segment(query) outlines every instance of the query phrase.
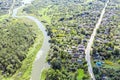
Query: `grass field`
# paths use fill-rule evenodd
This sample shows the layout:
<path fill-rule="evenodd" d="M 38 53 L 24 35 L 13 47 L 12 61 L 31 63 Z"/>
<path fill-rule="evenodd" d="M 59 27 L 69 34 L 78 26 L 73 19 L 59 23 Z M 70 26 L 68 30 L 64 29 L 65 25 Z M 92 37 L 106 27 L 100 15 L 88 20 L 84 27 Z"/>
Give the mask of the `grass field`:
<path fill-rule="evenodd" d="M 105 68 L 109 68 L 117 70 L 120 69 L 120 65 L 117 63 L 116 63 L 106 60 L 105 63 L 106 63 L 104 67 Z"/>
<path fill-rule="evenodd" d="M 77 80 L 82 80 L 82 79 L 84 76 L 84 70 L 83 69 L 79 69 L 78 72 Z"/>
<path fill-rule="evenodd" d="M 46 76 L 47 69 L 44 69 L 42 72 L 42 74 L 40 78 L 40 80 L 45 80 Z"/>
<path fill-rule="evenodd" d="M 0 16 L 0 21 L 1 21 L 9 17 L 9 15 L 4 15 Z"/>

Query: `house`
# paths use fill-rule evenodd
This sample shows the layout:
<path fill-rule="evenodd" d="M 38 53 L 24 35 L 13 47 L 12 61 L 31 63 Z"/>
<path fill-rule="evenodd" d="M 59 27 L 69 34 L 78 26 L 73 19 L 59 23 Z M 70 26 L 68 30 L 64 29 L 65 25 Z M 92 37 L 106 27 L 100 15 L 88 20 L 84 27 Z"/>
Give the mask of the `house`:
<path fill-rule="evenodd" d="M 85 46 L 81 44 L 80 45 L 79 43 L 78 48 L 85 48 Z"/>
<path fill-rule="evenodd" d="M 78 58 L 77 63 L 82 64 L 82 60 L 80 58 L 79 60 Z"/>
<path fill-rule="evenodd" d="M 73 52 L 73 51 L 69 49 L 69 50 L 66 51 L 70 54 L 74 53 Z"/>
<path fill-rule="evenodd" d="M 79 57 L 79 59 L 81 59 L 85 57 L 84 53 L 83 55 L 82 53 Z"/>
<path fill-rule="evenodd" d="M 102 62 L 98 61 L 100 62 L 96 62 L 96 66 L 99 67 L 103 66 L 102 65 Z"/>
<path fill-rule="evenodd" d="M 108 80 L 107 76 L 104 74 L 102 76 L 102 80 Z"/>
<path fill-rule="evenodd" d="M 100 58 L 99 53 L 95 53 L 97 54 L 93 54 L 93 56 L 95 59 L 99 59 Z"/>
<path fill-rule="evenodd" d="M 72 63 L 76 62 L 76 60 L 77 59 L 73 58 L 71 60 Z"/>
<path fill-rule="evenodd" d="M 82 28 L 82 25 L 80 25 L 79 24 L 78 29 Z"/>
<path fill-rule="evenodd" d="M 66 33 L 70 33 L 70 31 L 72 30 L 68 29 L 67 28 Z"/>
<path fill-rule="evenodd" d="M 85 51 L 85 48 L 78 48 L 79 52 L 81 52 L 81 53 Z"/>
<path fill-rule="evenodd" d="M 74 55 L 73 53 L 73 58 L 79 58 L 80 54 L 79 53 L 75 53 Z"/>
<path fill-rule="evenodd" d="M 78 37 L 75 36 L 71 38 L 74 40 L 78 40 Z"/>
<path fill-rule="evenodd" d="M 65 27 L 61 27 L 60 30 L 65 30 Z"/>
<path fill-rule="evenodd" d="M 72 46 L 72 49 L 76 49 L 76 46 Z"/>
<path fill-rule="evenodd" d="M 112 51 L 114 49 L 110 47 L 109 47 L 106 49 Z"/>
<path fill-rule="evenodd" d="M 78 51 L 82 53 L 85 52 L 85 46 L 80 44 L 79 46 L 78 44 Z"/>
<path fill-rule="evenodd" d="M 104 40 L 103 43 L 108 43 L 109 41 L 108 40 Z"/>
<path fill-rule="evenodd" d="M 83 42 L 87 42 L 87 40 L 85 39 L 83 39 Z"/>

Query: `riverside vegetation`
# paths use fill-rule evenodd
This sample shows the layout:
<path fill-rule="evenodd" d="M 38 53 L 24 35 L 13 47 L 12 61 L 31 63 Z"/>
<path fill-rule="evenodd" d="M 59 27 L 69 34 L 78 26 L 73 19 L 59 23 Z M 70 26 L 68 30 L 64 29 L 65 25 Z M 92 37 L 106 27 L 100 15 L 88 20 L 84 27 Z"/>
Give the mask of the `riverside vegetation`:
<path fill-rule="evenodd" d="M 12 0 L 0 0 L 0 80 L 29 80 L 31 75 L 32 67 L 34 59 L 35 61 L 36 54 L 39 50 L 40 49 L 43 42 L 43 35 L 42 33 L 37 26 L 33 21 L 26 19 L 28 18 L 13 19 L 10 14 L 8 14 L 11 9 L 12 12 L 11 6 L 12 6 L 14 1 Z M 14 4 L 14 8 L 20 6 L 22 3 L 21 4 L 20 0 L 16 0 L 16 2 Z"/>
<path fill-rule="evenodd" d="M 31 72 L 32 68 L 32 64 L 35 58 L 36 54 L 40 47 L 42 43 L 43 37 L 42 33 L 39 30 L 36 26 L 36 25 L 33 26 L 34 23 L 26 19 L 11 19 L 7 18 L 9 19 L 5 19 L 0 22 L 0 79 L 3 80 L 13 80 L 17 79 L 21 80 L 25 79 L 26 80 L 30 79 Z"/>
<path fill-rule="evenodd" d="M 7 20 L 7 19 L 1 23 L 0 30 L 1 28 L 0 33 L 1 35 L 0 36 L 1 40 L 0 38 L 0 69 L 2 70 L 2 74 L 9 75 L 15 73 L 18 68 L 20 68 L 21 65 L 23 60 L 26 58 L 26 54 L 30 46 L 34 43 L 35 37 L 36 34 L 31 30 L 30 25 L 24 24 L 17 23 L 19 22 L 16 20 Z"/>

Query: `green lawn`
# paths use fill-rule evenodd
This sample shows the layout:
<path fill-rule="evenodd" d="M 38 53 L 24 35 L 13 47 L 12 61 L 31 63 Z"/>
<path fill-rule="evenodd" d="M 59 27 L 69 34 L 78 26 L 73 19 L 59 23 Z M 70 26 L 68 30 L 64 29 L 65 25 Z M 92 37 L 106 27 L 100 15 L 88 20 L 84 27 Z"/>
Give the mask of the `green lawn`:
<path fill-rule="evenodd" d="M 84 71 L 83 69 L 78 69 L 78 73 L 77 80 L 83 80 L 81 79 L 85 76 Z"/>
<path fill-rule="evenodd" d="M 1 21 L 9 17 L 9 15 L 4 15 L 0 16 L 0 21 Z"/>
<path fill-rule="evenodd" d="M 45 80 L 46 76 L 47 69 L 44 69 L 42 72 L 42 74 L 40 80 Z"/>
<path fill-rule="evenodd" d="M 116 63 L 112 63 L 114 64 L 112 65 L 105 64 L 104 67 L 107 68 L 116 69 L 116 70 L 120 69 L 120 64 Z"/>

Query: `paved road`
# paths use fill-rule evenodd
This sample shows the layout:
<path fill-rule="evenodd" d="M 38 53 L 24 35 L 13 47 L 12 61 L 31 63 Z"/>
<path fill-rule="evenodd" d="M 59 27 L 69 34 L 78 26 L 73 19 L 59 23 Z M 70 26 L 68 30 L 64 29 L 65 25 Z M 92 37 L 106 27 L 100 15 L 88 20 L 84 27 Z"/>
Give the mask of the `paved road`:
<path fill-rule="evenodd" d="M 31 79 L 29 80 L 40 80 L 40 76 L 43 69 L 45 68 L 49 68 L 49 66 L 46 62 L 47 51 L 48 52 L 50 48 L 50 46 L 49 42 L 48 42 L 50 38 L 49 37 L 48 35 L 47 37 L 47 33 L 45 28 L 38 19 L 32 16 L 17 16 L 17 13 L 19 9 L 25 7 L 25 5 L 23 5 L 13 10 L 13 12 L 12 17 L 21 18 L 25 17 L 35 22 L 39 28 L 42 32 L 44 36 L 44 40 L 41 48 L 38 53 L 37 52 L 36 58 L 33 64 L 31 75 Z M 32 3 L 30 2 L 34 0 L 25 0 L 23 1 L 25 4 L 29 4 Z"/>
<path fill-rule="evenodd" d="M 85 51 L 86 56 L 85 57 L 86 60 L 88 65 L 88 70 L 92 80 L 95 80 L 95 78 L 92 68 L 91 61 L 90 50 L 91 52 L 91 47 L 93 43 L 94 39 L 96 35 L 97 30 L 100 26 L 101 22 L 105 12 L 105 10 L 109 2 L 109 0 L 107 0 L 107 1 L 104 8 L 103 9 L 101 13 L 101 15 L 94 29 L 89 41 L 87 45 L 87 47 Z"/>

